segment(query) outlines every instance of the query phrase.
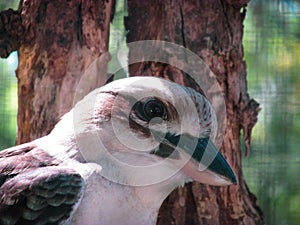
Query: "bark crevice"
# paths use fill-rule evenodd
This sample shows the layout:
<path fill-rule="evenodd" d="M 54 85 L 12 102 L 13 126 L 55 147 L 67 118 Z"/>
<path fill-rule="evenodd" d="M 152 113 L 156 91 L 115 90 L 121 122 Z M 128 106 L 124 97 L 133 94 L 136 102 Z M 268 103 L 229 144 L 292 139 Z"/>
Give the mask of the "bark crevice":
<path fill-rule="evenodd" d="M 181 31 L 182 43 L 183 47 L 186 47 L 185 32 L 184 18 L 182 6 L 179 6 L 180 13 L 181 27 Z"/>

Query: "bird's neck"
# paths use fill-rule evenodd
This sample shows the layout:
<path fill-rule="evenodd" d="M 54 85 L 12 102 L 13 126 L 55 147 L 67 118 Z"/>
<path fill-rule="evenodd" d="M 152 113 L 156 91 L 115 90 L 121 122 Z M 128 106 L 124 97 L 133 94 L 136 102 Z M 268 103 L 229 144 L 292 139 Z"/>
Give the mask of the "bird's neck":
<path fill-rule="evenodd" d="M 80 205 L 76 212 L 71 224 L 87 224 L 91 225 L 106 224 L 115 225 L 119 224 L 128 225 L 152 225 L 156 224 L 157 215 L 160 207 L 163 201 L 170 193 L 179 184 L 181 179 L 180 175 L 175 176 L 169 180 L 158 184 L 138 187 L 126 186 L 114 183 L 100 176 L 93 175 L 88 178 L 89 179 L 85 182 L 89 184 L 86 188 L 84 196 Z M 93 196 L 97 193 L 97 199 Z"/>
<path fill-rule="evenodd" d="M 110 181 L 105 178 L 97 171 L 93 171 L 93 166 L 89 165 L 94 163 L 81 163 L 76 160 L 72 160 L 68 163 L 77 171 L 81 174 L 85 181 L 84 193 L 81 201 L 68 224 L 103 225 L 109 224 L 112 225 L 152 225 L 156 224 L 157 217 L 160 206 L 164 200 L 174 189 L 183 184 L 185 179 L 183 174 L 177 174 L 170 178 L 162 182 L 144 186 L 135 186 L 123 185 Z M 59 154 L 61 146 L 55 146 L 50 143 L 51 139 L 46 139 L 41 139 L 37 144 L 63 161 L 63 157 L 69 157 L 64 154 Z"/>

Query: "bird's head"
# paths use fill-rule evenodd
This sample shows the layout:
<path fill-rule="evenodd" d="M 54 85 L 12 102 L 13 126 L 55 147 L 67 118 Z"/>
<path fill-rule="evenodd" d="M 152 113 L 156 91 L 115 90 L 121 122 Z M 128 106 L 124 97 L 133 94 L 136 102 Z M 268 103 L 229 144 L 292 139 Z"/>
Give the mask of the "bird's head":
<path fill-rule="evenodd" d="M 214 185 L 228 185 L 237 182 L 234 173 L 224 158 L 212 142 L 216 132 L 216 117 L 210 104 L 204 96 L 193 90 L 163 79 L 151 77 L 133 77 L 112 82 L 92 92 L 77 104 L 73 110 L 74 130 L 80 153 L 87 162 L 95 162 L 101 165 L 103 176 L 116 182 L 138 186 L 161 182 L 179 173 L 199 182 Z"/>

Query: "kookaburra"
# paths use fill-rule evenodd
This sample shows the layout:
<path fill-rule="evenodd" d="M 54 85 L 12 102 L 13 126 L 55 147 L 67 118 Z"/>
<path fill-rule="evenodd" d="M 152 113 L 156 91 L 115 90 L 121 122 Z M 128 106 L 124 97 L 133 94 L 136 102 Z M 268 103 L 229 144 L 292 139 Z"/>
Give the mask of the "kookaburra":
<path fill-rule="evenodd" d="M 227 162 L 212 142 L 216 131 L 216 117 L 211 105 L 205 97 L 191 89 L 159 78 L 149 77 L 135 77 L 114 81 L 93 91 L 76 104 L 72 110 L 63 116 L 50 134 L 34 141 L 4 150 L 0 152 L 0 224 L 10 225 L 49 224 L 106 225 L 148 225 L 156 223 L 158 211 L 164 199 L 176 188 L 192 180 L 211 185 L 223 185 L 236 184 L 236 177 Z"/>

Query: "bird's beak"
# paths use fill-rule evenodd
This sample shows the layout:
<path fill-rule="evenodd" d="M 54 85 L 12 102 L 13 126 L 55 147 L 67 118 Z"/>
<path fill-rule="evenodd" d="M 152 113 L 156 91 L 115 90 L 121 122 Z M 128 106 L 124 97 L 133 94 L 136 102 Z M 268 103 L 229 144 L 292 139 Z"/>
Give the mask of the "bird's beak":
<path fill-rule="evenodd" d="M 169 154 L 169 158 L 177 160 L 188 159 L 184 161 L 182 169 L 185 174 L 194 180 L 203 183 L 213 185 L 222 185 L 237 184 L 237 179 L 231 168 L 223 156 L 218 150 L 216 146 L 207 138 L 196 138 L 191 136 L 187 134 L 179 135 L 174 135 L 167 133 L 160 145 L 160 151 L 162 152 L 168 149 L 173 149 L 172 154 Z"/>

